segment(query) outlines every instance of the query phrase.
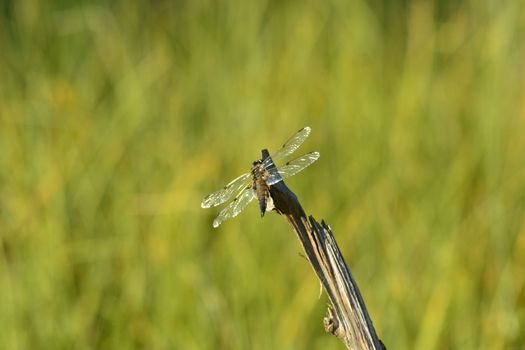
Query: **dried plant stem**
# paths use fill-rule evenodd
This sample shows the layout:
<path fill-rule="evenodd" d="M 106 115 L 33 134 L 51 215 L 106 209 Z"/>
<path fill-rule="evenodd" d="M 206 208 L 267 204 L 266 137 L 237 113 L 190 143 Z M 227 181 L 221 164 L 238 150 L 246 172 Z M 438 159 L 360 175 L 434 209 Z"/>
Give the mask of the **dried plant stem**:
<path fill-rule="evenodd" d="M 330 227 L 323 220 L 320 225 L 312 216 L 307 217 L 295 194 L 282 181 L 270 187 L 270 192 L 276 211 L 285 217 L 296 233 L 303 247 L 307 257 L 328 295 L 331 302 L 324 320 L 325 329 L 336 336 L 345 344 L 347 348 L 352 350 L 373 349 L 381 350 L 386 348 L 377 336 L 358 287 L 349 270 L 339 249 Z"/>

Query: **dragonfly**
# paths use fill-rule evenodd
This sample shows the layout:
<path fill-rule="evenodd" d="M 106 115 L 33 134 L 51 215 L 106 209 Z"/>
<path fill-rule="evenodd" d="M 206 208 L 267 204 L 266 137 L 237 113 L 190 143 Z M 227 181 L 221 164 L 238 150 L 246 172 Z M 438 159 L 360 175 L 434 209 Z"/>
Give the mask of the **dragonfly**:
<path fill-rule="evenodd" d="M 213 227 L 216 228 L 223 222 L 238 215 L 253 199 L 258 198 L 261 215 L 263 217 L 265 212 L 273 209 L 273 203 L 269 194 L 269 187 L 278 183 L 289 177 L 294 175 L 306 168 L 318 159 L 320 155 L 319 152 L 310 152 L 296 158 L 278 167 L 274 164 L 279 163 L 296 151 L 311 133 L 311 127 L 304 127 L 296 133 L 277 151 L 270 157 L 264 155 L 267 151 L 263 149 L 263 158 L 252 163 L 252 167 L 251 171 L 243 174 L 234 179 L 222 188 L 206 196 L 201 203 L 201 208 L 209 208 L 214 207 L 226 202 L 234 195 L 234 198 L 225 208 L 221 210 L 213 222 Z"/>

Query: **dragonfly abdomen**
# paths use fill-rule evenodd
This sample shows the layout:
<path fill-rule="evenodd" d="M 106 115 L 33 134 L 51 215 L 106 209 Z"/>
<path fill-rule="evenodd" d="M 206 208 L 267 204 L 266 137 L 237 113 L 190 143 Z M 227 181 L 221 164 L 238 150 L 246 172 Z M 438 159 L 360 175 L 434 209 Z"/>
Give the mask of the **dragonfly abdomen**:
<path fill-rule="evenodd" d="M 269 195 L 269 187 L 266 182 L 268 178 L 269 173 L 260 162 L 255 164 L 252 170 L 253 180 L 254 180 L 253 187 L 254 191 L 259 202 L 259 206 L 261 214 L 261 218 L 267 210 L 267 202 Z"/>

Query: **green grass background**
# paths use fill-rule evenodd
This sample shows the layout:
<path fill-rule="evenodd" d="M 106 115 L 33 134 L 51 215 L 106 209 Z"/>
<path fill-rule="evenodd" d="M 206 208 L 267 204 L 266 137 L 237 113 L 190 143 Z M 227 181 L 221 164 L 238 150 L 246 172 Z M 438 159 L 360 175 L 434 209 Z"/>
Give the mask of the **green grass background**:
<path fill-rule="evenodd" d="M 158 1 L 19 1 L 1 1 L 0 19 L 0 349 L 344 349 L 341 343 L 322 329 L 327 302 L 309 265 L 300 255 L 302 249 L 284 219 L 272 213 L 261 220 L 255 204 L 214 230 L 210 224 L 220 209 L 200 209 L 201 198 L 248 169 L 264 146 L 273 151 L 298 129 L 309 124 L 314 131 L 300 151 L 320 150 L 320 161 L 287 182 L 310 214 L 328 221 L 359 285 L 378 333 L 389 349 L 525 349 L 525 7 L 522 1 Z"/>

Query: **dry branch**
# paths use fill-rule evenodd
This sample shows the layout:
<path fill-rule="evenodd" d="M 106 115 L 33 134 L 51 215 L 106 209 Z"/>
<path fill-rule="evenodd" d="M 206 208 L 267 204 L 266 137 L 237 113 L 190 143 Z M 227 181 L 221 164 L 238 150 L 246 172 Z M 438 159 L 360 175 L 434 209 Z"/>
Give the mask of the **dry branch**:
<path fill-rule="evenodd" d="M 331 302 L 324 320 L 325 329 L 339 338 L 345 344 L 348 349 L 357 350 L 374 349 L 381 350 L 386 348 L 377 336 L 358 287 L 349 270 L 329 226 L 323 220 L 320 225 L 312 216 L 307 217 L 295 194 L 287 187 L 283 180 L 270 187 L 270 192 L 276 211 L 285 217 L 296 233 L 306 254 L 308 259 L 326 291 Z M 268 156 L 267 150 L 263 150 L 263 159 Z"/>

